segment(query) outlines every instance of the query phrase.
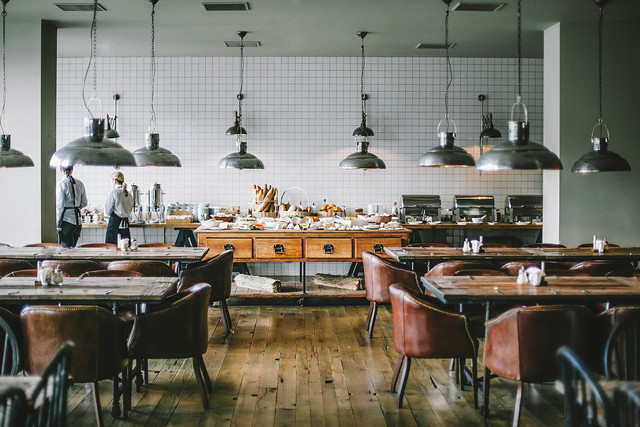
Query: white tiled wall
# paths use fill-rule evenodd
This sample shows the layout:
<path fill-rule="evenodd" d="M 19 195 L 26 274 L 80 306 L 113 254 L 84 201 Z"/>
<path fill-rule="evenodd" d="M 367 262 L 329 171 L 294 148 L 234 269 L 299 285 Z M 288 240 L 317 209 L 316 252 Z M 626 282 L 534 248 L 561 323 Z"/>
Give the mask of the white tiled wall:
<path fill-rule="evenodd" d="M 218 169 L 218 160 L 235 150 L 235 140 L 224 133 L 232 125 L 239 83 L 239 59 L 231 57 L 157 57 L 156 111 L 161 144 L 182 159 L 183 168 L 122 168 L 126 181 L 147 189 L 154 181 L 162 184 L 166 202 L 209 202 L 215 206 L 240 205 L 245 211 L 251 197 L 253 184 L 272 184 L 282 191 L 291 186 L 304 187 L 312 202 L 320 205 L 323 200 L 350 208 L 365 207 L 369 203 L 380 203 L 387 209 L 404 194 L 441 194 L 444 207 L 451 207 L 454 194 L 492 194 L 501 209 L 506 194 L 542 194 L 542 174 L 537 171 L 510 171 L 480 174 L 473 168 L 422 168 L 417 166 L 418 157 L 436 143 L 437 122 L 444 117 L 444 58 L 366 58 L 365 91 L 368 95 L 368 125 L 376 132 L 369 149 L 385 161 L 388 169 L 369 171 L 342 171 L 338 169 L 339 161 L 356 149 L 351 132 L 360 125 L 360 59 L 356 57 L 250 57 L 246 59 L 243 126 L 248 130 L 248 149 L 265 163 L 264 171 Z M 480 94 L 486 94 L 485 110 L 494 113 L 494 125 L 506 136 L 506 125 L 516 92 L 517 80 L 515 59 L 453 58 L 454 79 L 450 92 L 450 114 L 457 124 L 457 144 L 478 156 L 477 139 L 480 128 Z M 97 96 L 101 99 L 103 114 L 113 114 L 113 95 L 119 93 L 118 118 L 119 142 L 130 150 L 143 146 L 150 115 L 150 58 L 98 58 Z M 57 140 L 59 147 L 80 136 L 85 112 L 81 96 L 87 58 L 58 58 Z M 523 100 L 528 106 L 532 140 L 542 139 L 543 64 L 541 59 L 524 59 L 523 64 Z M 73 174 L 85 183 L 91 205 L 101 205 L 108 195 L 110 168 L 78 166 Z M 83 240 L 102 240 L 102 232 L 84 233 Z M 303 201 L 302 193 L 290 190 L 291 202 Z M 283 266 L 271 265 L 262 267 L 275 274 Z M 315 266 L 309 268 L 337 269 L 342 273 L 343 267 Z M 85 92 L 92 97 L 91 75 Z M 163 239 L 152 232 L 147 238 Z M 167 234 L 167 242 L 176 237 Z"/>

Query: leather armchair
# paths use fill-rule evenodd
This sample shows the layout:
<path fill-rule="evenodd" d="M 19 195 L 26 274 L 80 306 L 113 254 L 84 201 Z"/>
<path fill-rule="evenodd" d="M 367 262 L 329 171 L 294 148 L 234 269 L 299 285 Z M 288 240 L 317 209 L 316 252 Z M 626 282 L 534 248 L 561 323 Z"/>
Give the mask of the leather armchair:
<path fill-rule="evenodd" d="M 69 277 L 78 277 L 82 274 L 88 271 L 93 271 L 103 269 L 101 265 L 93 261 L 79 260 L 69 260 L 65 261 L 51 260 L 46 260 L 41 263 L 42 268 L 50 268 L 54 270 L 59 266 L 63 274 L 65 274 Z"/>
<path fill-rule="evenodd" d="M 114 261 L 109 264 L 107 268 L 110 270 L 123 270 L 136 271 L 145 276 L 154 277 L 174 277 L 177 275 L 170 266 L 162 262 L 158 261 L 136 260 L 123 260 L 121 261 Z"/>
<path fill-rule="evenodd" d="M 0 278 L 14 271 L 21 270 L 30 269 L 34 269 L 35 266 L 26 261 L 21 260 L 5 259 L 0 259 Z"/>
<path fill-rule="evenodd" d="M 519 422 L 524 382 L 533 383 L 540 383 L 558 378 L 558 371 L 556 363 L 556 351 L 563 346 L 567 346 L 574 350 L 580 357 L 586 356 L 592 318 L 591 312 L 584 306 L 551 305 L 514 308 L 486 322 L 486 330 L 484 360 L 485 370 L 485 387 L 483 395 L 483 415 L 488 416 L 489 390 L 489 370 L 498 376 L 518 382 L 513 424 L 517 426 Z"/>
<path fill-rule="evenodd" d="M 181 272 L 178 287 L 178 292 L 186 290 L 193 285 L 199 283 L 208 283 L 211 287 L 211 293 L 209 301 L 210 306 L 214 301 L 218 301 L 221 313 L 221 319 L 223 323 L 225 331 L 225 335 L 231 334 L 231 320 L 226 302 L 231 293 L 233 262 L 233 250 L 227 250 L 222 252 L 214 257 L 202 262 L 187 265 L 186 269 Z"/>
<path fill-rule="evenodd" d="M 580 262 L 571 267 L 571 270 L 579 270 L 587 272 L 592 276 L 604 276 L 611 271 L 616 270 L 633 270 L 633 266 L 630 262 L 626 261 L 604 260 L 593 260 L 587 261 Z"/>
<path fill-rule="evenodd" d="M 390 298 L 389 287 L 395 283 L 401 284 L 417 292 L 420 292 L 420 288 L 417 275 L 414 271 L 410 270 L 407 266 L 387 260 L 371 252 L 366 251 L 362 253 L 362 259 L 364 270 L 366 296 L 370 303 L 369 310 L 365 325 L 365 329 L 368 333 L 369 338 L 372 338 L 375 321 L 377 315 L 378 303 L 390 303 Z"/>
<path fill-rule="evenodd" d="M 211 291 L 211 286 L 207 284 L 197 284 L 180 293 L 174 302 L 169 306 L 161 310 L 136 316 L 132 330 L 128 340 L 129 357 L 133 359 L 182 358 L 192 358 L 194 371 L 198 384 L 204 409 L 208 407 L 208 392 L 212 392 L 212 386 L 202 356 L 206 352 L 208 343 L 208 303 Z"/>
<path fill-rule="evenodd" d="M 107 269 L 105 270 L 96 270 L 84 273 L 79 277 L 143 277 L 143 274 L 136 271 L 128 270 L 123 270 Z"/>
<path fill-rule="evenodd" d="M 412 289 L 395 284 L 390 287 L 390 296 L 392 308 L 394 346 L 398 356 L 392 379 L 390 391 L 394 393 L 400 369 L 404 361 L 404 366 L 397 397 L 397 406 L 401 407 L 412 358 L 454 358 L 459 359 L 470 358 L 472 362 L 472 384 L 474 400 L 474 404 L 477 408 L 477 356 L 478 348 L 477 343 L 471 336 L 467 319 L 465 315 L 444 309 L 435 300 L 425 295 L 421 295 Z"/>
<path fill-rule="evenodd" d="M 447 261 L 438 264 L 433 267 L 427 274 L 427 276 L 452 276 L 456 272 L 460 270 L 477 269 L 495 269 L 494 265 L 488 261 Z"/>
<path fill-rule="evenodd" d="M 130 404 L 130 391 L 127 370 L 128 362 L 125 337 L 125 323 L 108 310 L 95 306 L 27 306 L 21 314 L 24 349 L 23 360 L 25 371 L 32 375 L 38 375 L 42 373 L 58 350 L 65 342 L 72 341 L 75 346 L 75 352 L 72 360 L 70 374 L 73 382 L 83 383 L 88 382 L 93 383 L 94 406 L 98 425 L 102 425 L 102 418 L 98 382 L 104 379 L 114 379 L 114 409 L 111 414 L 115 417 L 120 413 L 118 403 L 120 395 L 116 384 L 122 381 L 124 396 L 124 415 L 126 419 Z M 119 373 L 122 373 L 122 380 L 118 378 Z"/>

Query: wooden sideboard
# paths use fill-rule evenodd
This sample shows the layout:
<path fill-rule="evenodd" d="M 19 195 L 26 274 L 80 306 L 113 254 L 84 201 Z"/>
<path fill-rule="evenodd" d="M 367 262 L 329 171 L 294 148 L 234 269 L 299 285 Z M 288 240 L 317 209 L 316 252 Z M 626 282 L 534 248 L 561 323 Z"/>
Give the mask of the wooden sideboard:
<path fill-rule="evenodd" d="M 198 246 L 210 248 L 207 256 L 212 257 L 224 250 L 230 249 L 234 251 L 234 262 L 357 262 L 361 260 L 361 253 L 366 250 L 385 256 L 384 247 L 406 246 L 409 242 L 410 230 L 404 229 L 398 230 L 327 231 L 321 230 L 310 231 L 296 230 L 257 230 L 253 231 L 237 230 L 196 230 L 198 241 Z"/>

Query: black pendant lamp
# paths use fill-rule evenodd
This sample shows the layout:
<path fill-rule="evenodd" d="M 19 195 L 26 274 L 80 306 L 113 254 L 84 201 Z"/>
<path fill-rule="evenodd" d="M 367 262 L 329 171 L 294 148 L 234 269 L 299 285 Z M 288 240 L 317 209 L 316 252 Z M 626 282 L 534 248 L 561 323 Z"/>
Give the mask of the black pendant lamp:
<path fill-rule="evenodd" d="M 481 103 L 481 117 L 482 125 L 481 132 L 479 137 L 479 141 L 480 155 L 484 153 L 485 148 L 487 148 L 487 143 L 489 139 L 501 138 L 501 132 L 495 128 L 492 122 L 492 113 L 488 112 L 485 117 L 484 110 L 484 101 L 486 100 L 486 96 L 483 94 L 478 95 L 478 99 Z"/>
<path fill-rule="evenodd" d="M 119 132 L 117 130 L 117 102 L 120 98 L 120 94 L 113 95 L 114 103 L 114 115 L 111 119 L 107 113 L 106 118 L 106 125 L 107 127 L 105 133 L 105 137 L 112 139 L 120 137 Z"/>
<path fill-rule="evenodd" d="M 248 169 L 264 169 L 264 165 L 262 161 L 255 156 L 247 152 L 247 143 L 244 139 L 247 134 L 246 130 L 242 126 L 242 101 L 244 97 L 242 92 L 243 88 L 244 72 L 244 38 L 248 32 L 244 31 L 236 32 L 241 39 L 240 50 L 240 90 L 237 96 L 238 102 L 238 109 L 234 114 L 234 125 L 227 129 L 226 135 L 236 136 L 236 152 L 230 154 L 226 156 L 219 161 L 219 168 Z"/>
<path fill-rule="evenodd" d="M 374 136 L 373 130 L 366 125 L 366 101 L 368 97 L 364 92 L 365 51 L 364 50 L 364 39 L 368 32 L 360 31 L 356 33 L 361 40 L 361 91 L 360 91 L 362 111 L 362 120 L 361 125 L 354 130 L 352 135 L 355 139 L 356 143 L 356 152 L 349 155 L 339 163 L 339 168 L 344 170 L 361 169 L 386 169 L 385 162 L 373 154 L 368 152 L 369 141 L 369 137 Z"/>
<path fill-rule="evenodd" d="M 512 170 L 531 170 L 542 169 L 561 170 L 562 166 L 560 159 L 543 145 L 529 141 L 529 129 L 528 114 L 526 106 L 521 99 L 521 0 L 518 0 L 517 20 L 518 24 L 518 92 L 516 103 L 512 106 L 511 119 L 508 123 L 508 142 L 498 144 L 488 151 L 480 156 L 476 167 L 481 171 Z"/>
<path fill-rule="evenodd" d="M 34 164 L 31 158 L 19 151 L 11 148 L 11 136 L 8 132 L 5 113 L 6 95 L 6 17 L 6 5 L 9 0 L 2 0 L 3 7 L 2 12 L 2 82 L 3 88 L 2 109 L 0 113 L 0 168 L 33 167 Z"/>
<path fill-rule="evenodd" d="M 593 150 L 580 157 L 573 165 L 571 171 L 575 173 L 608 172 L 617 171 L 630 171 L 631 167 L 627 161 L 619 155 L 613 152 L 608 150 L 609 134 L 608 127 L 603 123 L 602 104 L 602 44 L 603 16 L 602 9 L 608 0 L 596 0 L 596 4 L 599 8 L 599 34 L 598 43 L 599 54 L 598 58 L 599 96 L 599 120 L 592 130 L 591 137 L 591 141 L 593 145 Z M 598 133 L 596 137 L 596 129 L 598 129 Z"/>
<path fill-rule="evenodd" d="M 94 100 L 99 106 L 101 104 L 97 97 L 96 83 L 97 79 L 96 62 L 97 32 L 96 28 L 97 0 L 94 0 L 93 17 L 90 34 L 91 40 L 91 55 L 83 83 L 83 101 L 90 117 L 84 118 L 84 133 L 83 137 L 73 140 L 54 153 L 50 160 L 50 167 L 54 168 L 78 165 L 109 166 L 137 166 L 133 154 L 114 141 L 105 138 L 105 119 L 101 117 L 95 117 L 89 107 Z M 87 104 L 84 91 L 89 70 L 93 65 L 93 96 Z"/>
<path fill-rule="evenodd" d="M 448 103 L 449 89 L 453 79 L 449 54 L 449 22 L 450 6 L 451 0 L 442 0 L 446 4 L 445 25 L 445 39 L 446 61 L 445 70 L 446 78 L 445 101 L 445 118 L 438 123 L 437 132 L 440 144 L 432 148 L 420 157 L 419 162 L 419 166 L 428 167 L 466 167 L 475 165 L 475 161 L 471 155 L 465 150 L 454 145 L 456 133 L 456 125 L 449 115 L 449 107 Z"/>
<path fill-rule="evenodd" d="M 170 151 L 159 146 L 160 135 L 156 130 L 156 116 L 154 106 L 155 84 L 156 65 L 155 52 L 155 6 L 158 0 L 149 0 L 152 6 L 151 17 L 151 109 L 151 118 L 149 131 L 145 136 L 146 143 L 143 147 L 136 149 L 133 153 L 138 166 L 153 166 L 176 167 L 181 167 L 181 163 L 178 157 L 170 152 Z"/>

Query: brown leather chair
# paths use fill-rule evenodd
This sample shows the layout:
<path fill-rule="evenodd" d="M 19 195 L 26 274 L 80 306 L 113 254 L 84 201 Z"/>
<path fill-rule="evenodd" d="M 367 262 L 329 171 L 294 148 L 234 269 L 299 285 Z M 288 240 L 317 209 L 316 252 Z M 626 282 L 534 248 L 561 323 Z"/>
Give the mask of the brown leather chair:
<path fill-rule="evenodd" d="M 633 270 L 633 265 L 629 261 L 605 260 L 592 260 L 590 261 L 586 261 L 580 262 L 571 267 L 571 270 L 579 270 L 584 271 L 593 276 L 604 276 L 611 271 L 616 270 Z"/>
<path fill-rule="evenodd" d="M 64 247 L 60 244 L 56 243 L 32 243 L 34 244 L 28 244 L 23 246 L 26 247 L 51 247 L 60 248 Z"/>
<path fill-rule="evenodd" d="M 398 356 L 392 379 L 390 391 L 395 391 L 400 369 L 404 363 L 397 396 L 397 406 L 401 407 L 408 377 L 412 358 L 453 358 L 457 359 L 470 358 L 472 362 L 472 386 L 475 406 L 477 407 L 477 359 L 478 349 L 477 342 L 471 337 L 466 315 L 446 310 L 434 299 L 401 285 L 393 284 L 389 289 L 392 310 L 394 346 Z"/>
<path fill-rule="evenodd" d="M 17 270 L 7 274 L 5 277 L 31 277 L 36 278 L 38 274 L 38 273 L 37 269 L 26 269 L 24 270 Z"/>
<path fill-rule="evenodd" d="M 584 243 L 577 246 L 579 248 L 592 248 L 593 246 L 593 242 L 587 242 L 589 243 Z M 608 243 L 607 242 L 607 246 L 612 247 L 620 247 L 618 244 Z"/>
<path fill-rule="evenodd" d="M 143 274 L 136 271 L 124 270 L 110 270 L 97 270 L 86 272 L 79 276 L 82 278 L 85 277 L 143 277 Z"/>
<path fill-rule="evenodd" d="M 579 270 L 561 269 L 545 269 L 545 276 L 572 277 L 588 277 L 590 276 L 587 272 Z"/>
<path fill-rule="evenodd" d="M 365 329 L 368 333 L 369 338 L 372 338 L 378 307 L 378 303 L 390 303 L 389 287 L 396 282 L 420 293 L 420 287 L 417 274 L 405 265 L 393 262 L 385 259 L 371 252 L 366 251 L 362 253 L 362 259 L 364 270 L 366 296 L 370 303 L 369 311 L 365 324 Z"/>
<path fill-rule="evenodd" d="M 185 270 L 181 271 L 178 287 L 178 292 L 183 291 L 198 283 L 208 283 L 211 287 L 209 306 L 215 301 L 218 301 L 221 313 L 221 319 L 223 323 L 226 335 L 231 334 L 231 320 L 226 302 L 231 293 L 233 262 L 233 250 L 227 250 L 222 252 L 214 257 L 202 262 L 192 264 L 188 264 Z"/>
<path fill-rule="evenodd" d="M 614 276 L 623 277 L 640 277 L 640 270 L 636 269 L 631 270 L 627 269 L 623 269 L 619 270 L 612 270 L 605 274 L 605 277 L 616 277 Z"/>
<path fill-rule="evenodd" d="M 121 372 L 124 396 L 124 415 L 126 419 L 130 403 L 130 383 L 127 378 L 128 360 L 124 333 L 125 327 L 124 323 L 108 310 L 95 306 L 42 306 L 27 306 L 21 314 L 24 347 L 23 362 L 25 370 L 32 375 L 37 375 L 42 373 L 58 350 L 65 342 L 72 341 L 76 348 L 72 359 L 70 375 L 73 382 L 82 383 L 89 382 L 93 384 L 94 407 L 98 425 L 103 425 L 98 383 L 100 380 L 111 379 L 115 382 L 120 382 L 118 376 Z M 118 408 L 113 415 L 118 415 L 119 409 L 116 403 L 113 408 Z M 119 401 L 119 394 L 115 394 L 114 401 Z M 114 391 L 119 387 L 114 387 Z"/>
<path fill-rule="evenodd" d="M 108 269 L 111 270 L 125 270 L 136 271 L 148 277 L 173 277 L 177 276 L 176 274 L 170 266 L 162 262 L 158 261 L 134 260 L 123 260 L 121 261 L 114 261 L 109 264 Z"/>
<path fill-rule="evenodd" d="M 5 259 L 0 259 L 0 278 L 11 272 L 19 270 L 32 269 L 36 266 L 26 261 L 21 260 Z"/>
<path fill-rule="evenodd" d="M 85 248 L 117 248 L 117 245 L 112 243 L 87 243 L 85 244 L 79 245 L 76 247 Z"/>
<path fill-rule="evenodd" d="M 498 243 L 484 242 L 483 245 L 484 248 L 510 248 L 510 246 L 506 244 Z"/>
<path fill-rule="evenodd" d="M 447 261 L 438 264 L 431 269 L 427 274 L 427 276 L 452 276 L 456 272 L 460 270 L 477 269 L 495 269 L 494 265 L 490 262 L 486 261 Z"/>
<path fill-rule="evenodd" d="M 529 244 L 526 244 L 521 247 L 523 248 L 566 248 L 566 246 L 561 244 L 551 243 L 533 243 Z"/>
<path fill-rule="evenodd" d="M 138 247 L 143 248 L 145 247 L 149 248 L 172 248 L 176 247 L 176 246 L 172 244 L 162 243 L 142 243 L 138 245 Z"/>
<path fill-rule="evenodd" d="M 531 266 L 540 267 L 541 263 L 534 261 L 514 261 L 503 264 L 500 268 L 500 270 L 505 272 L 509 275 L 513 276 L 517 276 L 520 269 L 523 266 L 525 270 Z M 545 261 L 545 271 L 550 270 L 566 270 L 573 266 L 575 263 L 567 262 Z"/>
<path fill-rule="evenodd" d="M 460 270 L 453 273 L 453 276 L 509 276 L 504 272 L 499 270 L 489 269 L 468 269 L 464 270 Z"/>
<path fill-rule="evenodd" d="M 212 386 L 202 356 L 207 351 L 208 339 L 208 326 L 207 317 L 211 286 L 203 283 L 191 287 L 187 290 L 180 293 L 176 299 L 170 306 L 155 312 L 136 316 L 133 328 L 128 340 L 129 358 L 134 359 L 146 359 L 169 358 L 173 359 L 192 358 L 195 376 L 198 383 L 204 409 L 208 407 L 208 392 L 212 393 Z"/>
<path fill-rule="evenodd" d="M 88 271 L 93 271 L 103 269 L 103 267 L 94 261 L 80 260 L 46 260 L 41 263 L 42 268 L 50 268 L 54 270 L 59 266 L 61 271 L 69 277 L 77 277 Z"/>
<path fill-rule="evenodd" d="M 11 247 L 11 245 L 4 243 L 0 243 L 0 247 Z"/>
<path fill-rule="evenodd" d="M 419 243 L 412 243 L 407 246 L 412 247 L 417 247 L 436 248 L 445 248 L 452 247 L 449 245 L 444 243 L 428 242 L 421 242 Z"/>
<path fill-rule="evenodd" d="M 483 415 L 488 416 L 489 390 L 489 370 L 494 374 L 507 379 L 518 381 L 513 425 L 517 426 L 519 422 L 524 382 L 537 383 L 554 380 L 559 376 L 556 364 L 556 353 L 559 348 L 566 345 L 574 350 L 582 358 L 588 353 L 589 330 L 592 320 L 591 312 L 584 306 L 550 305 L 514 308 L 486 322 L 485 350 L 484 357 L 486 389 L 483 394 Z"/>

